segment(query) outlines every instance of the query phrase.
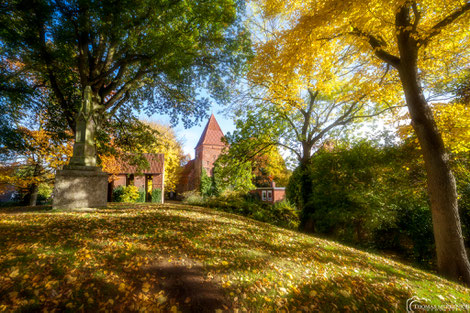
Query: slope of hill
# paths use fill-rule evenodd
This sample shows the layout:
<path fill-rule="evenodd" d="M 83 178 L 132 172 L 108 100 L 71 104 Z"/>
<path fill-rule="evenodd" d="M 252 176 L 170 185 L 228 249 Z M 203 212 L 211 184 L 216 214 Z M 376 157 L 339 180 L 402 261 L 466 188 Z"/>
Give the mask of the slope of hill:
<path fill-rule="evenodd" d="M 69 212 L 34 212 L 20 213 L 1 211 L 0 216 L 0 311 L 79 311 L 94 311 L 98 308 L 109 311 L 192 312 L 327 312 L 336 311 L 405 312 L 406 300 L 416 296 L 422 304 L 470 307 L 470 290 L 436 276 L 390 260 L 329 241 L 275 227 L 238 216 L 196 207 L 171 204 L 167 205 L 122 205 L 100 210 Z"/>

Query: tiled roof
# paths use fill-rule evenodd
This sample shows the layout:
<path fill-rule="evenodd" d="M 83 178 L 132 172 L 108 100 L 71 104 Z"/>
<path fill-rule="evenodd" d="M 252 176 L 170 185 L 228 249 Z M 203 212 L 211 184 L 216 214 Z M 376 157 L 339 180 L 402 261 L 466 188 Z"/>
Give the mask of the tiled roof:
<path fill-rule="evenodd" d="M 136 165 L 131 165 L 126 162 L 122 160 L 119 160 L 122 174 L 133 174 L 137 173 L 146 174 L 156 174 L 163 173 L 164 169 L 164 154 L 148 153 L 144 153 L 143 156 L 149 162 L 150 168 L 138 171 Z"/>
<path fill-rule="evenodd" d="M 224 138 L 224 135 L 220 127 L 213 114 L 212 114 L 206 126 L 196 147 L 196 148 L 203 144 L 214 145 L 224 146 L 226 145 L 222 142 L 222 138 Z"/>

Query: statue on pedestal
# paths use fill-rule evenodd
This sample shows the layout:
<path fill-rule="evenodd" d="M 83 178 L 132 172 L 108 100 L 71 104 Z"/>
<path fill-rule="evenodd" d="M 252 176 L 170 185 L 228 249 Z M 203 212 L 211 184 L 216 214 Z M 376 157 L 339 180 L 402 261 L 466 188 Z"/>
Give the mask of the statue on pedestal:
<path fill-rule="evenodd" d="M 96 147 L 94 138 L 97 124 L 96 119 L 98 105 L 94 104 L 92 90 L 90 86 L 86 86 L 83 93 L 83 98 L 82 105 L 78 113 L 76 120 L 76 128 L 75 141 L 73 149 L 73 155 L 69 163 L 64 169 L 57 172 L 55 182 L 53 204 L 53 209 L 67 209 L 105 207 L 107 202 L 108 175 L 102 172 L 100 167 L 96 166 Z"/>
<path fill-rule="evenodd" d="M 82 104 L 77 116 L 76 121 L 75 143 L 73 149 L 73 155 L 69 164 L 72 166 L 96 166 L 96 150 L 94 138 L 96 124 L 94 118 L 94 108 L 92 96 L 92 91 L 90 86 L 86 86 L 84 92 Z"/>

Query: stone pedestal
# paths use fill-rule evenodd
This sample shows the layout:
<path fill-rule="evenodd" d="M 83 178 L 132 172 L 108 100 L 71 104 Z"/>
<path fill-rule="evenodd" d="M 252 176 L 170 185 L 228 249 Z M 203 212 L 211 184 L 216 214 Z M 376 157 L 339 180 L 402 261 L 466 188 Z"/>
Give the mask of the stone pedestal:
<path fill-rule="evenodd" d="M 55 182 L 55 186 L 53 196 L 53 209 L 95 208 L 98 207 L 106 207 L 107 203 L 108 174 L 102 172 L 99 167 L 89 166 L 79 166 L 73 165 L 71 166 L 65 166 L 64 169 L 57 172 Z"/>

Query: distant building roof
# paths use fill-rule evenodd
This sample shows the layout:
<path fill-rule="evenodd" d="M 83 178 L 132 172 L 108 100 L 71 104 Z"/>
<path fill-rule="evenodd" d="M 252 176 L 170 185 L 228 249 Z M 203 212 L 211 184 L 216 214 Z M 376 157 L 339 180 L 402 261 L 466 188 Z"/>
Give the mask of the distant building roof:
<path fill-rule="evenodd" d="M 146 159 L 150 166 L 148 169 L 138 171 L 137 165 L 131 165 L 126 162 L 122 160 L 119 160 L 120 164 L 120 172 L 123 174 L 134 174 L 138 173 L 147 174 L 154 174 L 163 173 L 164 169 L 164 154 L 148 153 L 144 153 L 143 156 Z"/>
<path fill-rule="evenodd" d="M 225 146 L 224 141 L 223 143 L 222 138 L 224 138 L 224 135 L 220 127 L 213 114 L 212 114 L 202 134 L 196 147 L 197 148 L 202 145 L 206 144 L 210 145 L 214 145 Z"/>

